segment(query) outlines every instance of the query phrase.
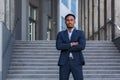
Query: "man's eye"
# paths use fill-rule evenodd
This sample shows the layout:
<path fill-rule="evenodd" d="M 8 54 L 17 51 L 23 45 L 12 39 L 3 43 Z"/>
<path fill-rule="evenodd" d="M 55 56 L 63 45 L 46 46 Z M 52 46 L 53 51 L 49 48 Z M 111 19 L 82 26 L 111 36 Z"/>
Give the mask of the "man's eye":
<path fill-rule="evenodd" d="M 72 21 L 75 19 L 70 19 Z"/>
<path fill-rule="evenodd" d="M 68 20 L 65 21 L 75 21 L 72 19 Z"/>

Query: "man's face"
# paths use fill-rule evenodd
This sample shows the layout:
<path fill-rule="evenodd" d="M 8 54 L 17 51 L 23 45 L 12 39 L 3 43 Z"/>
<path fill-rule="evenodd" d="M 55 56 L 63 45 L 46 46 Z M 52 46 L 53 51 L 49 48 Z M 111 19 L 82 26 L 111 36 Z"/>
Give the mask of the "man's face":
<path fill-rule="evenodd" d="M 75 20 L 73 16 L 68 16 L 65 21 L 67 28 L 73 28 L 75 23 Z"/>

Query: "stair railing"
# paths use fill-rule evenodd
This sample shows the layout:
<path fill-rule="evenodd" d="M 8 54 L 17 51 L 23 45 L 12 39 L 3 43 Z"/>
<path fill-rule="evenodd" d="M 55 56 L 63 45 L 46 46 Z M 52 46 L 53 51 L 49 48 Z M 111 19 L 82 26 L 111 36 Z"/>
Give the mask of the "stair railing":
<path fill-rule="evenodd" d="M 108 24 L 115 25 L 111 27 L 115 27 L 114 28 L 116 27 L 120 32 L 120 25 L 119 27 L 116 23 L 112 22 L 113 21 L 109 18 L 106 24 L 107 25 Z M 94 34 L 89 37 L 90 38 L 91 38 L 95 35 L 98 35 L 101 30 L 104 30 L 105 26 L 104 24 L 102 27 L 99 27 L 101 28 L 97 31 L 93 33 Z M 114 38 L 116 37 L 112 38 L 113 41 Z M 113 32 L 112 34 L 114 34 Z"/>
<path fill-rule="evenodd" d="M 115 45 L 119 51 L 120 53 L 120 36 L 116 38 L 115 38 L 112 40 Z M 110 20 L 110 24 L 113 24 L 120 32 L 120 26 L 119 26 L 115 23 L 112 22 L 112 20 Z"/>
<path fill-rule="evenodd" d="M 19 21 L 19 19 L 17 19 L 13 28 L 13 30 L 12 30 L 7 42 L 8 43 L 4 46 L 6 46 L 4 50 L 3 51 L 4 54 L 3 55 L 4 58 L 4 55 L 6 52 L 9 46 L 9 44 L 11 41 L 15 33 L 16 27 Z M 4 24 L 3 22 L 4 26 L 6 26 L 5 23 Z"/>
<path fill-rule="evenodd" d="M 118 30 L 120 30 L 120 26 L 113 22 L 111 21 L 113 20 L 109 20 L 108 24 L 109 23 L 110 23 L 114 25 Z"/>
<path fill-rule="evenodd" d="M 119 32 L 120 30 L 120 26 L 112 21 L 113 20 L 109 19 L 109 24 L 113 25 L 112 26 L 112 30 L 113 28 L 114 30 L 112 34 L 112 41 L 116 38 L 115 35 L 115 27 Z M 119 35 L 118 37 L 120 37 Z M 111 30 L 111 32 L 112 32 L 112 31 Z"/>
<path fill-rule="evenodd" d="M 15 33 L 15 30 L 16 30 L 17 24 L 18 23 L 19 19 L 16 20 L 15 25 L 13 29 L 11 32 L 8 30 L 8 28 L 6 27 L 6 24 L 4 22 L 2 22 L 5 29 L 6 29 L 7 32 L 9 32 L 7 33 L 8 36 L 6 37 L 6 36 L 3 36 L 3 39 L 5 39 L 3 43 L 4 46 L 4 48 L 3 48 L 3 53 L 2 54 L 4 54 L 2 55 L 2 59 L 3 61 L 2 61 L 2 80 L 6 80 L 7 74 L 8 72 L 9 65 L 10 63 L 9 63 L 9 60 L 10 60 L 10 55 L 12 51 L 11 50 L 12 50 L 12 47 L 11 47 L 13 45 L 14 42 L 13 41 L 14 41 L 14 38 L 13 37 Z M 7 40 L 5 38 L 7 38 Z M 5 35 L 6 35 L 6 32 Z M 9 35 L 8 34 L 9 34 Z"/>

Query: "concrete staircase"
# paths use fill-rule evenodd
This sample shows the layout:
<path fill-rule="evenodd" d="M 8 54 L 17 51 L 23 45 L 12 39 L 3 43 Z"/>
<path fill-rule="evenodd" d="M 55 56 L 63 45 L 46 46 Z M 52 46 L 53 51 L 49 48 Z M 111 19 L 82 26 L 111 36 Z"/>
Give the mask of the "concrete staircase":
<path fill-rule="evenodd" d="M 7 77 L 7 80 L 59 80 L 58 77 L 58 72 L 59 66 L 58 68 L 57 63 L 59 55 L 59 51 L 56 50 L 55 45 L 55 41 L 48 41 L 42 40 L 44 41 L 16 41 L 13 47 L 13 53 L 11 54 L 11 58 L 10 65 Z M 120 52 L 119 52 L 111 41 L 87 41 L 86 49 L 83 51 L 86 63 L 86 64 L 87 65 L 83 66 L 84 70 L 84 80 L 120 80 Z M 73 80 L 72 75 L 70 75 L 70 80 Z"/>

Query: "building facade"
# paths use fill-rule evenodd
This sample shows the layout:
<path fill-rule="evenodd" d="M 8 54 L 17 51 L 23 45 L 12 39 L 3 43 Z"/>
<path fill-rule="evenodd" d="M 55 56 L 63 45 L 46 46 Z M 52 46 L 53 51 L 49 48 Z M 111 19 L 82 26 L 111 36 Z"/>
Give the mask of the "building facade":
<path fill-rule="evenodd" d="M 1 7 L 3 11 L 2 13 L 1 11 L 1 21 L 5 22 L 5 23 L 8 27 L 9 30 L 14 33 L 14 35 L 17 41 L 18 40 L 46 40 L 55 39 L 54 36 L 56 36 L 57 30 L 57 18 L 58 14 L 57 12 L 58 8 L 57 4 L 58 6 L 58 1 L 54 0 L 34 0 L 36 1 L 32 0 L 0 0 L 2 1 L 4 5 L 0 5 L 4 7 Z"/>
<path fill-rule="evenodd" d="M 36 1 L 32 0 L 1 0 L 4 4 L 4 9 L 1 7 L 3 9 L 4 13 L 1 13 L 1 16 L 5 19 L 2 21 L 4 21 L 10 31 L 15 33 L 14 35 L 17 41 L 18 40 L 51 40 L 56 38 L 56 35 L 58 31 L 62 30 L 66 27 L 64 23 L 64 19 L 65 15 L 68 13 L 72 13 L 76 15 L 77 18 L 78 14 L 78 0 L 34 0 Z M 78 23 L 76 23 L 76 26 L 78 26 Z M 75 19 L 78 20 L 78 19 L 79 18 Z M 2 15 L 3 14 L 5 15 Z M 64 24 L 64 27 L 63 25 Z"/>
<path fill-rule="evenodd" d="M 120 1 L 118 0 L 74 0 L 0 0 L 0 21 L 3 21 L 7 26 L 10 31 L 13 32 L 16 40 L 55 40 L 56 38 L 57 32 L 62 30 L 66 29 L 66 27 L 64 19 L 65 15 L 69 13 L 73 13 L 76 17 L 76 22 L 75 27 L 84 31 L 85 31 L 86 35 L 86 38 L 92 40 L 111 40 L 113 35 L 117 38 L 120 34 L 119 30 L 115 27 L 116 28 L 108 27 L 113 25 L 107 23 L 110 20 L 114 21 L 115 24 L 120 25 L 119 20 L 120 14 L 119 5 Z M 106 26 L 104 30 L 103 27 L 103 26 Z M 113 32 L 110 31 L 114 30 L 113 31 Z"/>
<path fill-rule="evenodd" d="M 78 0 L 60 0 L 59 3 L 59 13 L 58 17 L 59 21 L 58 19 L 59 24 L 58 22 L 60 32 L 61 30 L 65 30 L 66 28 L 65 20 L 64 19 L 67 14 L 71 13 L 75 15 L 76 17 L 76 22 L 75 26 L 78 30 Z"/>
<path fill-rule="evenodd" d="M 1 15 L 4 19 L 3 20 L 7 26 L 10 31 L 13 32 L 16 40 L 51 40 L 56 39 L 56 36 L 57 32 L 62 30 L 66 29 L 66 27 L 65 23 L 64 18 L 66 14 L 71 13 L 75 15 L 76 17 L 76 23 L 75 27 L 78 28 L 78 0 L 5 0 L 1 0 L 4 4 L 4 9 L 1 7 L 3 9 L 4 13 L 1 13 Z M 2 15 L 3 14 L 5 15 Z"/>
<path fill-rule="evenodd" d="M 80 25 L 79 29 L 82 29 L 86 34 L 86 38 L 89 40 L 111 40 L 120 36 L 120 32 L 119 28 L 120 24 L 119 22 L 120 12 L 119 6 L 120 2 L 120 0 L 80 0 L 79 2 L 79 6 L 78 10 L 79 14 L 79 27 Z"/>
<path fill-rule="evenodd" d="M 120 11 L 120 0 L 0 0 L 0 65 L 0 80 L 1 78 L 4 70 L 4 72 L 8 69 L 6 65 L 3 64 L 8 64 L 5 62 L 9 62 L 8 56 L 9 57 L 10 56 L 10 52 L 8 49 L 8 52 L 4 52 L 8 46 L 9 42 L 9 36 L 11 36 L 11 32 L 12 33 L 15 39 L 18 40 L 55 40 L 56 38 L 57 32 L 62 30 L 66 29 L 66 27 L 64 19 L 65 15 L 69 13 L 73 13 L 76 17 L 76 23 L 75 27 L 84 31 L 88 40 L 112 40 L 115 38 L 116 38 L 120 37 Z M 2 28 L 6 28 L 7 25 L 7 29 L 4 29 Z M 12 43 L 13 43 L 12 41 L 11 45 L 12 47 Z M 5 54 L 8 53 L 9 55 Z M 3 34 L 4 32 L 4 36 Z"/>

